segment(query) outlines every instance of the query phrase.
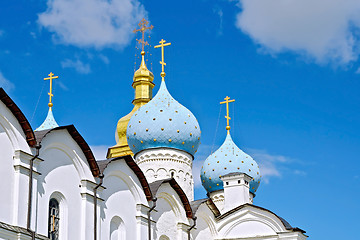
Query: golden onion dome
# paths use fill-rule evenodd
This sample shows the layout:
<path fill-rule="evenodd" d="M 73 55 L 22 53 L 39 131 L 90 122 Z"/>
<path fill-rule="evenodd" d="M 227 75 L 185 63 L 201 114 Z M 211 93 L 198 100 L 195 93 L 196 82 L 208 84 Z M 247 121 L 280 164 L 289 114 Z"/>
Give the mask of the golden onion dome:
<path fill-rule="evenodd" d="M 133 110 L 128 114 L 120 119 L 117 124 L 116 132 L 115 133 L 116 145 L 108 149 L 107 158 L 111 158 L 124 156 L 129 155 L 134 155 L 128 145 L 126 137 L 126 132 L 128 123 L 134 112 L 147 103 L 152 99 L 152 90 L 155 84 L 153 82 L 154 76 L 152 72 L 147 69 L 145 62 L 145 52 L 143 51 L 141 52 L 142 60 L 139 68 L 134 74 L 132 87 L 135 89 L 135 97 L 132 102 L 134 106 Z"/>
<path fill-rule="evenodd" d="M 154 77 L 153 73 L 147 69 L 147 67 L 145 63 L 144 57 L 145 53 L 144 51 L 141 52 L 142 58 L 142 60 L 139 69 L 135 71 L 133 79 L 134 83 L 138 81 L 144 80 L 149 81 L 147 80 L 153 81 Z"/>

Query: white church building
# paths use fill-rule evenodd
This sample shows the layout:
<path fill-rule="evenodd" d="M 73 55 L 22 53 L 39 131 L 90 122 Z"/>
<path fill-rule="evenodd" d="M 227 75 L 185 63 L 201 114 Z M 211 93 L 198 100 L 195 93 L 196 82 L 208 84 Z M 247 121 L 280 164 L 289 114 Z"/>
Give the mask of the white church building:
<path fill-rule="evenodd" d="M 139 69 L 135 72 L 132 85 L 135 90 L 134 110 L 119 120 L 116 131 L 116 145 L 109 149 L 105 160 L 95 158 L 88 144 L 73 125 L 59 126 L 52 115 L 51 88 L 48 116 L 42 125 L 34 130 L 20 109 L 6 92 L 0 87 L 0 188 L 2 195 L 0 199 L 0 239 L 103 240 L 184 240 L 188 239 L 199 240 L 261 240 L 307 240 L 304 230 L 292 226 L 282 218 L 271 211 L 256 205 L 254 198 L 261 180 L 260 169 L 255 161 L 236 146 L 231 137 L 229 123 L 227 127 L 227 136 L 222 146 L 205 160 L 202 169 L 195 177 L 192 173 L 192 164 L 201 140 L 200 127 L 194 115 L 172 97 L 166 87 L 164 65 L 161 74 L 161 85 L 159 91 L 152 98 L 153 75 L 145 65 L 145 52 L 141 51 L 142 61 Z M 194 200 L 194 178 L 200 178 L 209 198 Z M 165 41 L 161 41 L 159 46 L 164 52 Z M 51 73 L 49 77 L 50 81 L 56 77 Z M 224 103 L 228 105 L 230 101 L 227 96 Z M 147 30 L 144 21 L 141 30 Z"/>

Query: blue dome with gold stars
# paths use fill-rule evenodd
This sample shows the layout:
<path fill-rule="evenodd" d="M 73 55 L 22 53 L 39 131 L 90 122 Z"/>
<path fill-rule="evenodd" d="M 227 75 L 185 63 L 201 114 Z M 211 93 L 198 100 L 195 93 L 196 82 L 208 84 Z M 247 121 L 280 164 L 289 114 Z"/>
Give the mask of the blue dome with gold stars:
<path fill-rule="evenodd" d="M 201 178 L 202 184 L 207 191 L 208 192 L 212 192 L 223 189 L 223 181 L 219 178 L 222 176 L 234 172 L 240 172 L 248 174 L 252 179 L 250 183 L 250 192 L 255 193 L 259 186 L 261 177 L 259 168 L 257 163 L 247 154 L 237 147 L 233 141 L 229 132 L 224 142 L 219 149 L 209 156 L 204 162 L 203 166 L 201 170 Z"/>
<path fill-rule="evenodd" d="M 199 146 L 201 133 L 199 125 L 194 115 L 171 96 L 166 87 L 165 81 L 162 81 L 159 91 L 151 101 L 137 110 L 131 118 L 128 124 L 126 133 L 128 144 L 134 154 L 146 149 L 165 147 L 182 150 L 192 155 L 194 155 Z"/>

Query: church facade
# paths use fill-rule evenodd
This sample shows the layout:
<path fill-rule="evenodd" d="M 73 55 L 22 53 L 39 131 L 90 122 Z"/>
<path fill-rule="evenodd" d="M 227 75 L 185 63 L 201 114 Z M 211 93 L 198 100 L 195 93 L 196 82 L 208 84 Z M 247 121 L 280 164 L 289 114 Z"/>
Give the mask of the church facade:
<path fill-rule="evenodd" d="M 116 145 L 109 149 L 105 160 L 95 159 L 88 144 L 73 125 L 59 126 L 52 115 L 51 89 L 48 116 L 42 125 L 34 130 L 20 109 L 1 87 L 0 92 L 0 187 L 2 194 L 0 201 L 0 239 L 105 240 L 182 240 L 191 239 L 202 240 L 269 239 L 303 240 L 307 238 L 304 230 L 292 226 L 282 218 L 271 211 L 254 204 L 254 198 L 261 181 L 261 170 L 253 159 L 237 147 L 231 137 L 229 123 L 226 129 L 227 136 L 222 146 L 205 160 L 199 176 L 192 176 L 192 164 L 201 140 L 200 127 L 193 113 L 173 98 L 166 87 L 164 65 L 161 74 L 162 79 L 160 88 L 156 95 L 152 98 L 153 75 L 145 65 L 145 52 L 141 51 L 142 61 L 139 69 L 135 72 L 132 85 L 135 90 L 134 110 L 119 120 L 116 131 Z M 208 193 L 208 198 L 194 200 L 194 178 L 200 176 L 203 185 Z M 164 47 L 170 45 L 162 40 L 159 46 L 164 54 Z M 225 98 L 224 104 L 230 104 L 229 98 Z M 146 22 L 143 22 L 142 31 L 146 30 Z M 50 81 L 55 78 L 52 72 L 49 76 Z"/>

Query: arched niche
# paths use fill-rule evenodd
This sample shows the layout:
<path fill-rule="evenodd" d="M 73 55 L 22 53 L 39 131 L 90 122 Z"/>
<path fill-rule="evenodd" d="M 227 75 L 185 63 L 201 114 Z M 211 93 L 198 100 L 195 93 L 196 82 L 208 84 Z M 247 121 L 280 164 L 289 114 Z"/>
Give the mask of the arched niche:
<path fill-rule="evenodd" d="M 124 223 L 122 219 L 118 216 L 115 216 L 111 219 L 110 224 L 110 235 L 109 239 L 112 240 L 126 240 L 126 228 Z"/>

